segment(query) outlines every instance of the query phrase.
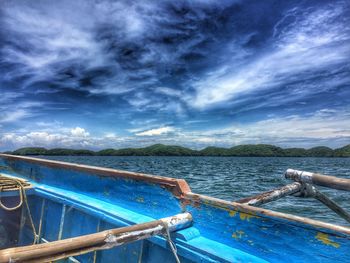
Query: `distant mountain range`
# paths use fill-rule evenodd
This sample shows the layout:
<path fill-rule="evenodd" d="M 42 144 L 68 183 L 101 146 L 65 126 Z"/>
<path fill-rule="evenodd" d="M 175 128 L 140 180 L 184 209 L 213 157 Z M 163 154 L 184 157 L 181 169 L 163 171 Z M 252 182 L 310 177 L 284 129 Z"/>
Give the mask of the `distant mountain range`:
<path fill-rule="evenodd" d="M 97 152 L 89 150 L 79 149 L 68 149 L 62 148 L 48 149 L 37 147 L 31 147 L 21 148 L 11 152 L 5 152 L 7 153 L 17 155 L 61 155 L 84 156 L 167 156 L 230 156 L 253 157 L 350 157 L 350 144 L 337 149 L 333 149 L 323 146 L 316 147 L 308 149 L 300 148 L 285 148 L 285 149 L 272 145 L 265 144 L 247 145 L 241 145 L 228 148 L 214 147 L 210 147 L 200 150 L 195 150 L 179 146 L 158 144 L 142 148 L 107 149 L 105 149 Z"/>

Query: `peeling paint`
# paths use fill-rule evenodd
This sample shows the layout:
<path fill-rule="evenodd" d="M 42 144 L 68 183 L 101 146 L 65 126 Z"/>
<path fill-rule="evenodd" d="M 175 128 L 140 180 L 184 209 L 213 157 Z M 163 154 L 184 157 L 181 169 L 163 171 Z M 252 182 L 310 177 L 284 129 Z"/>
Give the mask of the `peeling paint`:
<path fill-rule="evenodd" d="M 233 210 L 229 210 L 229 215 L 230 217 L 234 217 L 237 213 L 237 211 Z"/>
<path fill-rule="evenodd" d="M 137 196 L 136 201 L 140 203 L 144 203 L 145 202 L 143 197 L 138 197 Z"/>
<path fill-rule="evenodd" d="M 329 239 L 329 235 L 321 232 L 318 232 L 315 238 L 320 241 L 324 244 L 330 246 L 334 246 L 332 247 L 339 248 L 340 246 L 340 244 Z"/>
<path fill-rule="evenodd" d="M 253 246 L 254 246 L 254 242 L 252 240 L 248 240 L 248 243 Z"/>
<path fill-rule="evenodd" d="M 251 218 L 260 218 L 257 216 L 253 215 L 242 212 L 240 212 L 240 218 L 242 221 L 247 220 L 245 221 L 250 221 Z"/>
<path fill-rule="evenodd" d="M 245 232 L 241 230 L 237 230 L 239 231 L 235 231 L 232 235 L 233 238 L 237 239 L 241 239 L 245 234 Z"/>

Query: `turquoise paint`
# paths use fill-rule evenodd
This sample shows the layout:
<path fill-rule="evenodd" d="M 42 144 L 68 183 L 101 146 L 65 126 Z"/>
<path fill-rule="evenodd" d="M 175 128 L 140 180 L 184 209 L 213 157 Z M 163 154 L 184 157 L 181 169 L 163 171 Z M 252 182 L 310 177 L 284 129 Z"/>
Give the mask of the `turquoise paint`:
<path fill-rule="evenodd" d="M 158 185 L 129 179 L 97 176 L 86 172 L 75 171 L 71 169 L 60 169 L 47 167 L 25 161 L 10 161 L 0 158 L 0 164 L 9 168 L 0 167 L 4 173 L 15 175 L 30 180 L 35 188 L 29 192 L 29 201 L 37 229 L 43 199 L 46 203 L 42 228 L 42 237 L 50 241 L 56 240 L 59 234 L 62 206 L 66 205 L 63 227 L 62 238 L 72 237 L 112 228 L 145 222 L 179 213 L 185 209 L 192 214 L 194 222 L 192 227 L 173 233 L 172 238 L 176 243 L 182 262 L 336 262 L 346 262 L 350 260 L 350 236 L 326 229 L 318 229 L 312 226 L 292 221 L 271 217 L 258 215 L 250 217 L 223 207 L 202 203 L 188 203 L 184 206 L 179 198 L 174 196 L 172 192 Z M 141 256 L 143 262 L 175 262 L 165 238 L 157 236 L 145 241 L 135 243 L 109 250 L 96 252 L 98 262 L 111 262 L 118 258 L 118 262 L 138 262 Z M 29 226 L 27 223 L 20 236 L 20 244 L 29 244 L 32 240 Z M 95 253 L 90 253 L 76 258 L 83 262 L 92 262 Z M 317 233 L 325 232 L 330 241 L 317 239 Z M 6 218 L 7 215 L 0 211 L 0 218 Z M 10 196 L 3 198 L 14 198 Z"/>
<path fill-rule="evenodd" d="M 238 211 L 234 216 L 230 216 L 230 212 L 226 210 L 210 206 L 204 204 L 199 208 L 188 206 L 188 210 L 196 220 L 195 226 L 200 231 L 201 235 L 225 245 L 236 248 L 271 262 L 339 262 L 346 262 L 350 260 L 350 237 L 339 233 L 328 231 L 330 238 L 339 244 L 339 249 L 323 243 L 316 239 L 316 235 L 325 229 L 316 229 L 310 226 L 282 220 L 276 218 L 260 217 L 242 220 Z M 231 236 L 239 231 L 243 231 L 241 237 L 235 238 Z"/>

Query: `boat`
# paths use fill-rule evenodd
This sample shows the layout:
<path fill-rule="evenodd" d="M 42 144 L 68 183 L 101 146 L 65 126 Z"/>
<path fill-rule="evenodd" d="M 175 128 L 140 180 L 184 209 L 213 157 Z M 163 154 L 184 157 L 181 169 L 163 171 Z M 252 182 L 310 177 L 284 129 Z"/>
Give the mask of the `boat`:
<path fill-rule="evenodd" d="M 56 161 L 29 157 L 0 154 L 0 262 L 184 262 L 313 262 L 350 262 L 350 227 L 342 226 L 260 208 L 257 204 L 265 203 L 286 195 L 305 192 L 305 185 L 330 185 L 341 190 L 350 190 L 349 179 L 342 179 L 290 170 L 285 174 L 295 181 L 289 186 L 236 202 L 227 201 L 192 192 L 185 180 Z M 346 219 L 346 211 L 338 211 Z"/>

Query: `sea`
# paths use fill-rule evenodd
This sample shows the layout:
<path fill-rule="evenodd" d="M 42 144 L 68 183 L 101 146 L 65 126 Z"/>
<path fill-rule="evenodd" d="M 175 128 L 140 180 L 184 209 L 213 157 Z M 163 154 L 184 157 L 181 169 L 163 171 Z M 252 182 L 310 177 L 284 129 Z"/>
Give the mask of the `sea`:
<path fill-rule="evenodd" d="M 167 157 L 149 156 L 145 157 L 133 156 L 128 157 L 120 156 L 46 156 L 42 158 L 112 168 L 129 171 L 138 172 L 169 177 L 185 179 L 193 192 L 219 198 L 230 201 L 234 201 L 282 186 L 291 182 L 283 177 L 287 168 L 321 173 L 350 179 L 350 158 L 304 158 L 268 157 Z M 342 225 L 348 225 L 348 223 L 318 201 L 311 198 L 304 198 L 289 196 L 264 205 L 261 207 L 276 211 L 288 213 Z M 350 193 L 346 192 L 318 187 L 321 192 L 325 193 L 350 213 Z"/>

